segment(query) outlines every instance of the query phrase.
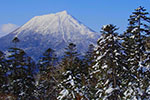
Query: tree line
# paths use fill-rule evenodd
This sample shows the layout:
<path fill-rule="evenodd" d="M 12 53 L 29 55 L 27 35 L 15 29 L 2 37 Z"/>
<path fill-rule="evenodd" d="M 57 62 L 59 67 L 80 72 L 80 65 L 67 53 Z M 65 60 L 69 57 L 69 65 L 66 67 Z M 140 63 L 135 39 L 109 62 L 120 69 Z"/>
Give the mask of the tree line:
<path fill-rule="evenodd" d="M 126 30 L 122 35 L 117 33 L 118 27 L 112 24 L 104 25 L 100 30 L 101 35 L 97 42 L 97 46 L 90 44 L 88 49 L 82 57 L 77 51 L 76 45 L 73 43 L 69 43 L 64 52 L 64 56 L 59 61 L 55 52 L 52 48 L 47 49 L 36 64 L 33 59 L 25 53 L 25 51 L 17 47 L 17 44 L 20 40 L 16 37 L 11 41 L 15 44 L 14 47 L 8 49 L 8 51 L 4 53 L 0 50 L 0 100 L 149 100 L 150 98 L 150 18 L 149 14 L 144 7 L 139 6 L 132 14 L 128 20 L 129 22 L 128 26 Z"/>

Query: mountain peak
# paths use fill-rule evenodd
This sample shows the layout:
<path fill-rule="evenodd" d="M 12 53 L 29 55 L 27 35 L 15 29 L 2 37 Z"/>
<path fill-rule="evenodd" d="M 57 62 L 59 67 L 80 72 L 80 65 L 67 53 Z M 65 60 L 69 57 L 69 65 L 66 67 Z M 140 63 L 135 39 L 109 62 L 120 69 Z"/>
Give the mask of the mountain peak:
<path fill-rule="evenodd" d="M 62 11 L 55 14 L 65 15 L 68 15 L 68 12 L 66 10 Z"/>
<path fill-rule="evenodd" d="M 87 27 L 81 23 L 76 19 L 67 13 L 67 11 L 63 11 L 53 14 L 44 15 L 40 16 L 36 16 L 29 21 L 13 33 L 17 33 L 17 37 L 19 35 L 28 35 L 29 33 L 38 34 L 46 35 L 49 34 L 61 35 L 65 36 L 69 39 L 71 39 L 71 37 L 75 35 L 80 36 L 80 34 L 83 35 L 85 35 L 89 37 L 94 38 L 93 36 L 94 31 L 91 30 Z"/>
<path fill-rule="evenodd" d="M 0 42 L 1 48 L 5 49 L 6 48 L 11 47 L 11 40 L 16 36 L 18 37 L 20 41 L 18 45 L 18 47 L 22 48 L 23 49 L 30 55 L 36 58 L 40 56 L 44 51 L 50 47 L 51 48 L 55 50 L 56 50 L 58 55 L 62 56 L 61 53 L 62 55 L 64 51 L 64 47 L 65 47 L 71 42 L 75 43 L 77 45 L 77 49 L 82 53 L 86 51 L 88 47 L 89 44 L 95 44 L 97 39 L 99 38 L 99 35 L 86 26 L 76 19 L 69 14 L 68 15 L 67 11 L 63 11 L 53 14 L 51 14 L 39 16 L 37 16 L 28 21 L 28 22 L 13 32 L 2 39 L 0 39 Z"/>
<path fill-rule="evenodd" d="M 65 10 L 60 12 L 55 13 L 47 14 L 33 17 L 30 21 L 32 20 L 39 19 L 47 19 L 48 17 L 48 19 L 53 16 L 56 17 L 57 16 L 61 16 L 59 17 L 64 16 L 65 16 L 69 15 L 67 11 Z"/>

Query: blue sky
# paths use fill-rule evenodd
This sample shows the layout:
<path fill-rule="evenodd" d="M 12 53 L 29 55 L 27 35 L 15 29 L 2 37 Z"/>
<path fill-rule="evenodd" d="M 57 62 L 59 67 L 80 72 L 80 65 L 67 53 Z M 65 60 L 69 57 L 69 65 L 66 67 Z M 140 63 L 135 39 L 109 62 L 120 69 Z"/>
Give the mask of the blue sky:
<path fill-rule="evenodd" d="M 3 34 L 7 33 L 7 28 L 7 24 L 9 24 L 8 26 L 12 26 L 10 24 L 15 25 L 14 29 L 18 26 L 20 26 L 24 24 L 33 17 L 35 16 L 59 12 L 65 10 L 76 18 L 84 24 L 91 28 L 92 29 L 97 32 L 99 32 L 102 26 L 103 25 L 108 24 L 112 24 L 116 25 L 120 28 L 119 32 L 121 33 L 127 26 L 128 22 L 127 20 L 134 9 L 138 7 L 139 6 L 143 6 L 148 10 L 146 11 L 150 12 L 150 0 L 0 0 L 0 36 Z M 5 24 L 5 30 L 6 32 L 2 31 L 2 30 Z"/>

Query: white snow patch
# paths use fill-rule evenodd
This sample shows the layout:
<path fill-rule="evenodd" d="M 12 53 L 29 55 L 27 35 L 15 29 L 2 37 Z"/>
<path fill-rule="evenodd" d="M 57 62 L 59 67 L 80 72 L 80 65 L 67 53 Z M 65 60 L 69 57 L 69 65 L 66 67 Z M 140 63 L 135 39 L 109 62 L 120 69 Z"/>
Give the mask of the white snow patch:
<path fill-rule="evenodd" d="M 110 93 L 115 89 L 111 87 L 109 87 L 105 92 L 109 94 Z"/>
<path fill-rule="evenodd" d="M 67 89 L 63 89 L 60 93 L 60 97 L 59 95 L 57 99 L 60 100 L 61 100 L 70 93 L 69 92 Z"/>

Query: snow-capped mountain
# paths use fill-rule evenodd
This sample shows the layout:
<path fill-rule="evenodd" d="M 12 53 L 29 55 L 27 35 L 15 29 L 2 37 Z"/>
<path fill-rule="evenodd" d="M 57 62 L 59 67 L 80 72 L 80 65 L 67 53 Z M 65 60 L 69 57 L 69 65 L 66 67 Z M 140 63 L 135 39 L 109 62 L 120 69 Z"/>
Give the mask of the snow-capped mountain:
<path fill-rule="evenodd" d="M 5 50 L 12 46 L 11 40 L 16 36 L 20 39 L 20 41 L 17 46 L 20 48 L 24 49 L 29 55 L 35 58 L 38 58 L 46 49 L 51 48 L 55 50 L 57 54 L 61 56 L 63 54 L 64 50 L 65 47 L 71 42 L 75 43 L 77 46 L 77 48 L 80 52 L 81 53 L 85 52 L 87 49 L 89 44 L 95 44 L 99 36 L 98 34 L 87 27 L 70 15 L 65 11 L 64 11 L 53 14 L 44 15 L 40 16 L 36 16 L 29 21 L 25 24 L 16 30 L 5 36 L 1 38 L 0 39 L 0 50 Z"/>

